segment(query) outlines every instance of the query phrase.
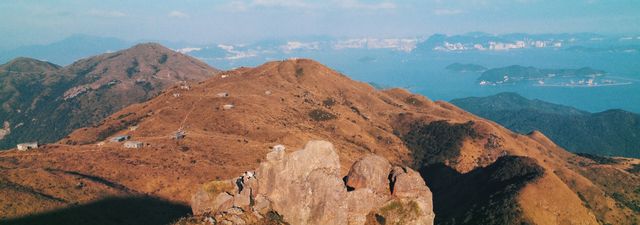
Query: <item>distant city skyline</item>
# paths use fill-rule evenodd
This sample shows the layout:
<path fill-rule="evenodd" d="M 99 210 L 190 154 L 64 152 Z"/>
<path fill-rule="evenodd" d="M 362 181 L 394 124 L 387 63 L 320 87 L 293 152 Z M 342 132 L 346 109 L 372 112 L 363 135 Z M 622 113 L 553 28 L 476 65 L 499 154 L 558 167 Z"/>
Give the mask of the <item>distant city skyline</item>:
<path fill-rule="evenodd" d="M 0 1 L 0 48 L 8 49 L 25 45 L 49 43 L 76 34 L 83 34 L 105 37 L 113 37 L 129 41 L 144 40 L 158 40 L 199 44 L 214 43 L 239 43 L 275 38 L 320 36 L 341 37 L 424 37 L 435 33 L 456 34 L 479 31 L 498 34 L 519 32 L 534 33 L 561 33 L 590 32 L 608 34 L 640 34 L 640 1 L 628 0 L 607 1 L 603 0 L 571 0 L 561 1 L 539 0 L 518 0 L 514 1 L 500 0 L 410 0 L 402 1 L 380 0 L 227 0 L 216 1 L 192 0 L 178 1 L 170 0 L 150 2 L 146 1 L 44 0 Z"/>

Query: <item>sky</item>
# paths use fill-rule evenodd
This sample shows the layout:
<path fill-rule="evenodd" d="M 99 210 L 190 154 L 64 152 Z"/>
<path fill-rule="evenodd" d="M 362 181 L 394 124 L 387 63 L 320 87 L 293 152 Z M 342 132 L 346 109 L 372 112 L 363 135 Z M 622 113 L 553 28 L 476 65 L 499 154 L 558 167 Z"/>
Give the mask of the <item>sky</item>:
<path fill-rule="evenodd" d="M 317 36 L 344 37 L 422 37 L 436 33 L 455 34 L 479 31 L 493 33 L 510 33 L 515 32 L 542 33 L 589 32 L 608 34 L 640 34 L 640 1 L 636 0 L 413 0 L 396 1 L 388 0 L 154 0 L 13 0 L 0 2 L 0 48 L 12 48 L 24 45 L 49 43 L 75 34 L 114 37 L 130 41 L 143 40 L 161 40 L 199 44 L 216 43 L 245 43 L 265 39 Z"/>

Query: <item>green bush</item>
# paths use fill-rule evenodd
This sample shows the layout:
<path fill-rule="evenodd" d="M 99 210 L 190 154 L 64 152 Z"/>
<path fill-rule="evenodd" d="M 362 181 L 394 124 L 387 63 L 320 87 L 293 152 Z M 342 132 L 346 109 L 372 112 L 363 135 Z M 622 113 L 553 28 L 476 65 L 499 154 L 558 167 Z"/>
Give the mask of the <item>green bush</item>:
<path fill-rule="evenodd" d="M 308 114 L 310 118 L 316 121 L 325 121 L 334 119 L 338 118 L 336 116 L 324 110 L 320 109 L 316 109 L 314 110 L 313 110 Z"/>

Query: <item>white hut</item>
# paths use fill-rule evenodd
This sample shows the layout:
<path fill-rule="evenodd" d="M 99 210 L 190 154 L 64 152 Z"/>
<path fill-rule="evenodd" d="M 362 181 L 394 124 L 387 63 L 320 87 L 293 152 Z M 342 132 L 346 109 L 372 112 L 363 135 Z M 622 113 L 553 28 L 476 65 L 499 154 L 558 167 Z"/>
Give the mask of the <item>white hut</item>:
<path fill-rule="evenodd" d="M 25 151 L 33 149 L 37 149 L 39 147 L 38 142 L 33 142 L 29 143 L 23 143 L 17 144 L 17 150 L 21 151 Z"/>
<path fill-rule="evenodd" d="M 123 146 L 126 148 L 130 148 L 135 149 L 142 148 L 144 144 L 142 142 L 136 141 L 126 141 Z"/>

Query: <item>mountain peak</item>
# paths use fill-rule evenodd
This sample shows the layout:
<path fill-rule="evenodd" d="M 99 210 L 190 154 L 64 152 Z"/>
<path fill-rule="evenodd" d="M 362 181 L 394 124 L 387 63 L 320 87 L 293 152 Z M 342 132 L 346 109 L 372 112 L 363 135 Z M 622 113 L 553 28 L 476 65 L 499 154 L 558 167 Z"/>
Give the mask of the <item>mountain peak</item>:
<path fill-rule="evenodd" d="M 514 92 L 502 92 L 495 95 L 495 96 L 499 98 L 509 99 L 514 100 L 526 100 L 526 98 L 525 98 L 519 94 Z"/>
<path fill-rule="evenodd" d="M 152 42 L 146 42 L 148 43 L 143 43 L 137 44 L 127 50 L 129 51 L 144 50 L 165 51 L 173 52 L 174 51 L 158 43 Z"/>
<path fill-rule="evenodd" d="M 181 82 L 195 83 L 214 76 L 219 71 L 196 59 L 171 50 L 155 43 L 146 43 L 116 52 L 103 54 L 83 59 L 63 68 L 46 62 L 27 58 L 18 58 L 0 67 L 0 83 L 6 84 L 3 79 L 7 77 L 16 82 L 8 85 L 8 89 L 0 88 L 0 92 L 9 93 L 13 100 L 7 101 L 1 96 L 4 108 L 16 112 L 29 110 L 30 117 L 7 116 L 9 118 L 20 118 L 9 122 L 13 124 L 22 124 L 20 129 L 13 131 L 0 142 L 0 148 L 12 146 L 19 142 L 37 140 L 41 143 L 53 142 L 76 128 L 100 121 L 106 116 L 126 106 L 148 100 L 164 90 Z M 52 124 L 60 125 L 54 133 L 40 130 Z M 59 121 L 66 121 L 62 125 Z"/>
<path fill-rule="evenodd" d="M 247 74 L 254 76 L 265 76 L 269 78 L 268 82 L 271 82 L 275 84 L 282 83 L 287 83 L 305 86 L 305 87 L 309 88 L 332 89 L 343 87 L 347 82 L 347 77 L 336 71 L 314 60 L 306 59 L 291 58 L 285 60 L 269 62 L 257 67 L 249 69 Z M 234 71 L 236 72 L 244 70 L 242 69 Z"/>
<path fill-rule="evenodd" d="M 179 56 L 182 58 L 190 58 L 187 56 L 172 50 L 158 43 L 150 42 L 148 43 L 143 43 L 137 44 L 129 48 L 118 51 L 96 56 L 100 59 L 111 59 L 119 57 L 136 57 L 145 58 L 153 60 L 160 60 L 160 57 L 166 58 L 163 61 L 167 59 L 168 56 Z"/>
<path fill-rule="evenodd" d="M 45 72 L 53 70 L 56 70 L 60 68 L 60 66 L 44 61 L 39 60 L 31 58 L 23 57 L 18 57 L 6 63 L 7 64 L 0 65 L 0 69 L 8 71 L 23 72 Z"/>
<path fill-rule="evenodd" d="M 264 64 L 258 68 L 270 70 L 276 70 L 280 73 L 282 73 L 290 75 L 294 75 L 298 78 L 310 77 L 304 75 L 341 75 L 340 73 L 324 65 L 317 61 L 311 59 L 301 58 L 292 58 L 280 61 L 276 61 Z"/>
<path fill-rule="evenodd" d="M 331 69 L 326 66 L 312 59 L 304 58 L 290 58 L 278 61 L 274 61 L 266 63 L 258 67 L 273 67 L 273 65 L 283 66 L 288 65 L 293 65 L 299 67 L 303 67 L 310 68 L 315 67 Z"/>
<path fill-rule="evenodd" d="M 135 73 L 143 76 L 138 76 L 134 79 L 147 79 L 151 76 L 158 77 L 155 75 L 162 74 L 173 77 L 189 77 L 189 74 L 181 74 L 171 73 L 171 67 L 174 70 L 181 67 L 187 67 L 195 71 L 191 74 L 207 74 L 208 77 L 219 71 L 198 60 L 165 47 L 157 43 L 141 43 L 126 49 L 111 53 L 104 54 L 77 61 L 72 64 L 68 68 L 76 73 L 80 72 L 85 73 L 104 73 L 101 71 L 121 71 L 120 75 L 124 74 L 129 78 L 134 78 Z M 84 70 L 91 67 L 91 71 Z"/>

